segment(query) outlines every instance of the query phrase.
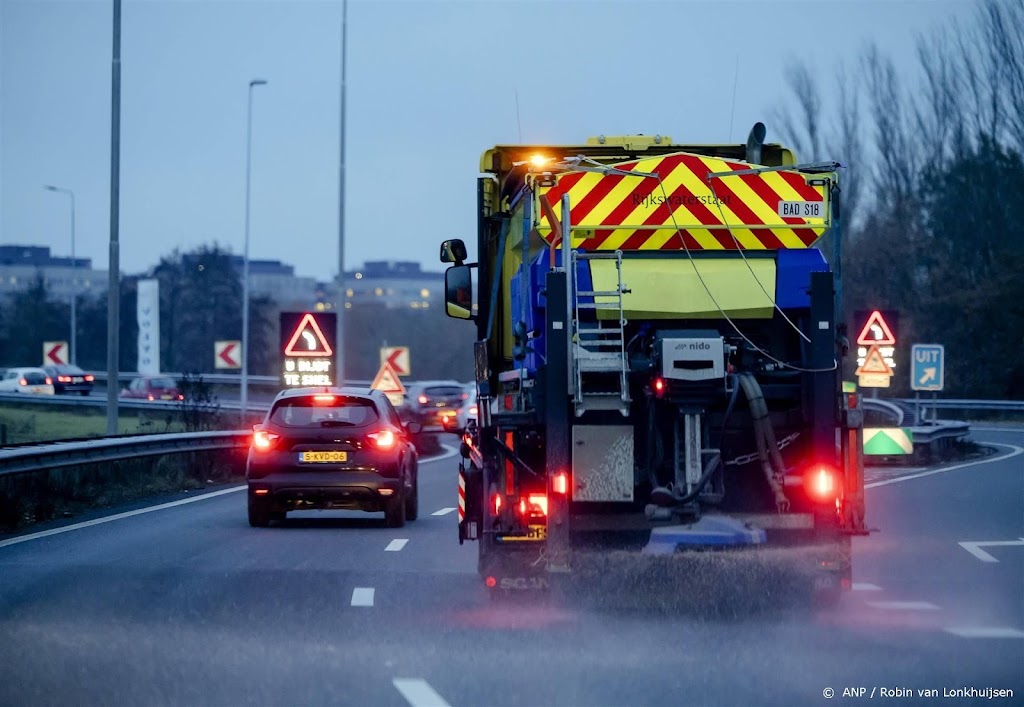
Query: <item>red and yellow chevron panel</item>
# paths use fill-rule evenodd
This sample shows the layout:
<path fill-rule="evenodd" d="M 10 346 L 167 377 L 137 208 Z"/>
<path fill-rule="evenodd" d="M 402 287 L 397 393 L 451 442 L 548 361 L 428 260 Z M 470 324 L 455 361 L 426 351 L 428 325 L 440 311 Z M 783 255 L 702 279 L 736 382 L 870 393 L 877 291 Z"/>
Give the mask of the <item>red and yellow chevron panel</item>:
<path fill-rule="evenodd" d="M 794 170 L 785 170 L 708 178 L 708 174 L 752 169 L 751 165 L 688 153 L 677 153 L 614 165 L 617 170 L 660 175 L 660 180 L 654 177 L 574 171 L 559 174 L 555 186 L 540 189 L 540 198 L 546 200 L 560 223 L 562 194 L 569 193 L 571 209 L 572 247 L 590 250 L 758 250 L 803 249 L 811 247 L 829 227 L 831 207 L 826 185 L 809 185 L 807 176 Z M 534 216 L 541 236 L 549 243 L 558 242 L 560 234 L 545 215 L 546 210 L 539 205 Z"/>

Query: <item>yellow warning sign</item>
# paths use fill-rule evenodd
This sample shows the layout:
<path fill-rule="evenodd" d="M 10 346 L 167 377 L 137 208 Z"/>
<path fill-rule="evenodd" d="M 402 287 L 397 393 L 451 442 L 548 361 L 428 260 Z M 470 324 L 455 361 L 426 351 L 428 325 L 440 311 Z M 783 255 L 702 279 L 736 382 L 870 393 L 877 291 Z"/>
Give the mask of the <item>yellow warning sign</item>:
<path fill-rule="evenodd" d="M 407 391 L 399 378 L 397 373 L 389 363 L 385 361 L 379 370 L 370 388 L 375 389 L 388 394 L 403 394 Z"/>
<path fill-rule="evenodd" d="M 871 374 L 875 374 L 889 376 L 893 376 L 893 370 L 886 362 L 884 357 L 881 352 L 878 345 L 871 345 L 865 357 L 864 362 L 856 371 L 856 375 L 861 376 Z"/>

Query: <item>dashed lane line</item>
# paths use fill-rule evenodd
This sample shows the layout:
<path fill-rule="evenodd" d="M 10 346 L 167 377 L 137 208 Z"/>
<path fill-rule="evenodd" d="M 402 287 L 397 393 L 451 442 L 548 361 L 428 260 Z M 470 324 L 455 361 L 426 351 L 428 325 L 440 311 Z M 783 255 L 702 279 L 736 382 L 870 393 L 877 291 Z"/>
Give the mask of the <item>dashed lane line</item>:
<path fill-rule="evenodd" d="M 455 511 L 456 509 L 453 507 L 446 507 L 448 508 L 443 508 L 431 514 L 433 516 L 443 516 Z"/>
<path fill-rule="evenodd" d="M 923 611 L 938 610 L 939 607 L 928 602 L 920 601 L 880 601 L 878 602 L 868 602 L 868 606 L 877 609 L 883 610 L 906 611 Z"/>
<path fill-rule="evenodd" d="M 394 552 L 401 551 L 408 542 L 408 539 L 394 539 L 386 546 L 385 551 Z"/>
<path fill-rule="evenodd" d="M 412 707 L 452 707 L 423 679 L 397 678 L 392 681 L 395 687 Z"/>
<path fill-rule="evenodd" d="M 963 638 L 1015 639 L 1024 639 L 1024 631 L 1012 628 L 1004 627 L 948 627 L 944 631 Z"/>
<path fill-rule="evenodd" d="M 353 589 L 351 601 L 351 606 L 358 607 L 370 607 L 374 606 L 374 598 L 375 590 L 371 587 L 357 587 Z"/>

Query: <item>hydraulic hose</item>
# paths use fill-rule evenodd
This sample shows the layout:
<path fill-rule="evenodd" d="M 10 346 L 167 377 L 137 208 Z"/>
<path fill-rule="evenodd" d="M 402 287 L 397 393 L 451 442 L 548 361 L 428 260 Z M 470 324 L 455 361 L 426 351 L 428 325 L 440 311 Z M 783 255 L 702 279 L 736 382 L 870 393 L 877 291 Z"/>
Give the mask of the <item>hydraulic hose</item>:
<path fill-rule="evenodd" d="M 769 419 L 767 407 L 760 387 L 751 373 L 739 374 L 739 381 L 749 402 L 763 474 L 773 492 L 779 513 L 788 510 L 789 502 L 785 495 L 781 481 L 785 470 Z M 776 465 L 777 471 L 773 471 L 772 462 Z"/>

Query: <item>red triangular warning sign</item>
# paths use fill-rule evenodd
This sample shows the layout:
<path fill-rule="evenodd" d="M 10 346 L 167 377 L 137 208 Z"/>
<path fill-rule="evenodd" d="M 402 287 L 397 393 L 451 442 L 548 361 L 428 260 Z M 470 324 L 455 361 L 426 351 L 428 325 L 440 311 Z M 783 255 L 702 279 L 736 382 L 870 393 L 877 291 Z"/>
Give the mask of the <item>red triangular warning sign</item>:
<path fill-rule="evenodd" d="M 887 324 L 879 311 L 875 310 L 869 317 L 857 340 L 857 344 L 863 346 L 877 345 L 882 346 L 893 346 L 897 343 Z"/>
<path fill-rule="evenodd" d="M 392 366 L 386 361 L 381 367 L 370 387 L 386 394 L 393 393 L 399 393 L 403 394 L 407 391 Z"/>
<path fill-rule="evenodd" d="M 886 362 L 877 345 L 872 345 L 869 349 L 862 365 L 856 370 L 856 375 L 873 374 L 893 375 L 893 371 Z"/>
<path fill-rule="evenodd" d="M 322 332 L 315 318 L 312 313 L 306 313 L 301 320 L 284 351 L 284 356 L 333 356 L 333 351 Z"/>

